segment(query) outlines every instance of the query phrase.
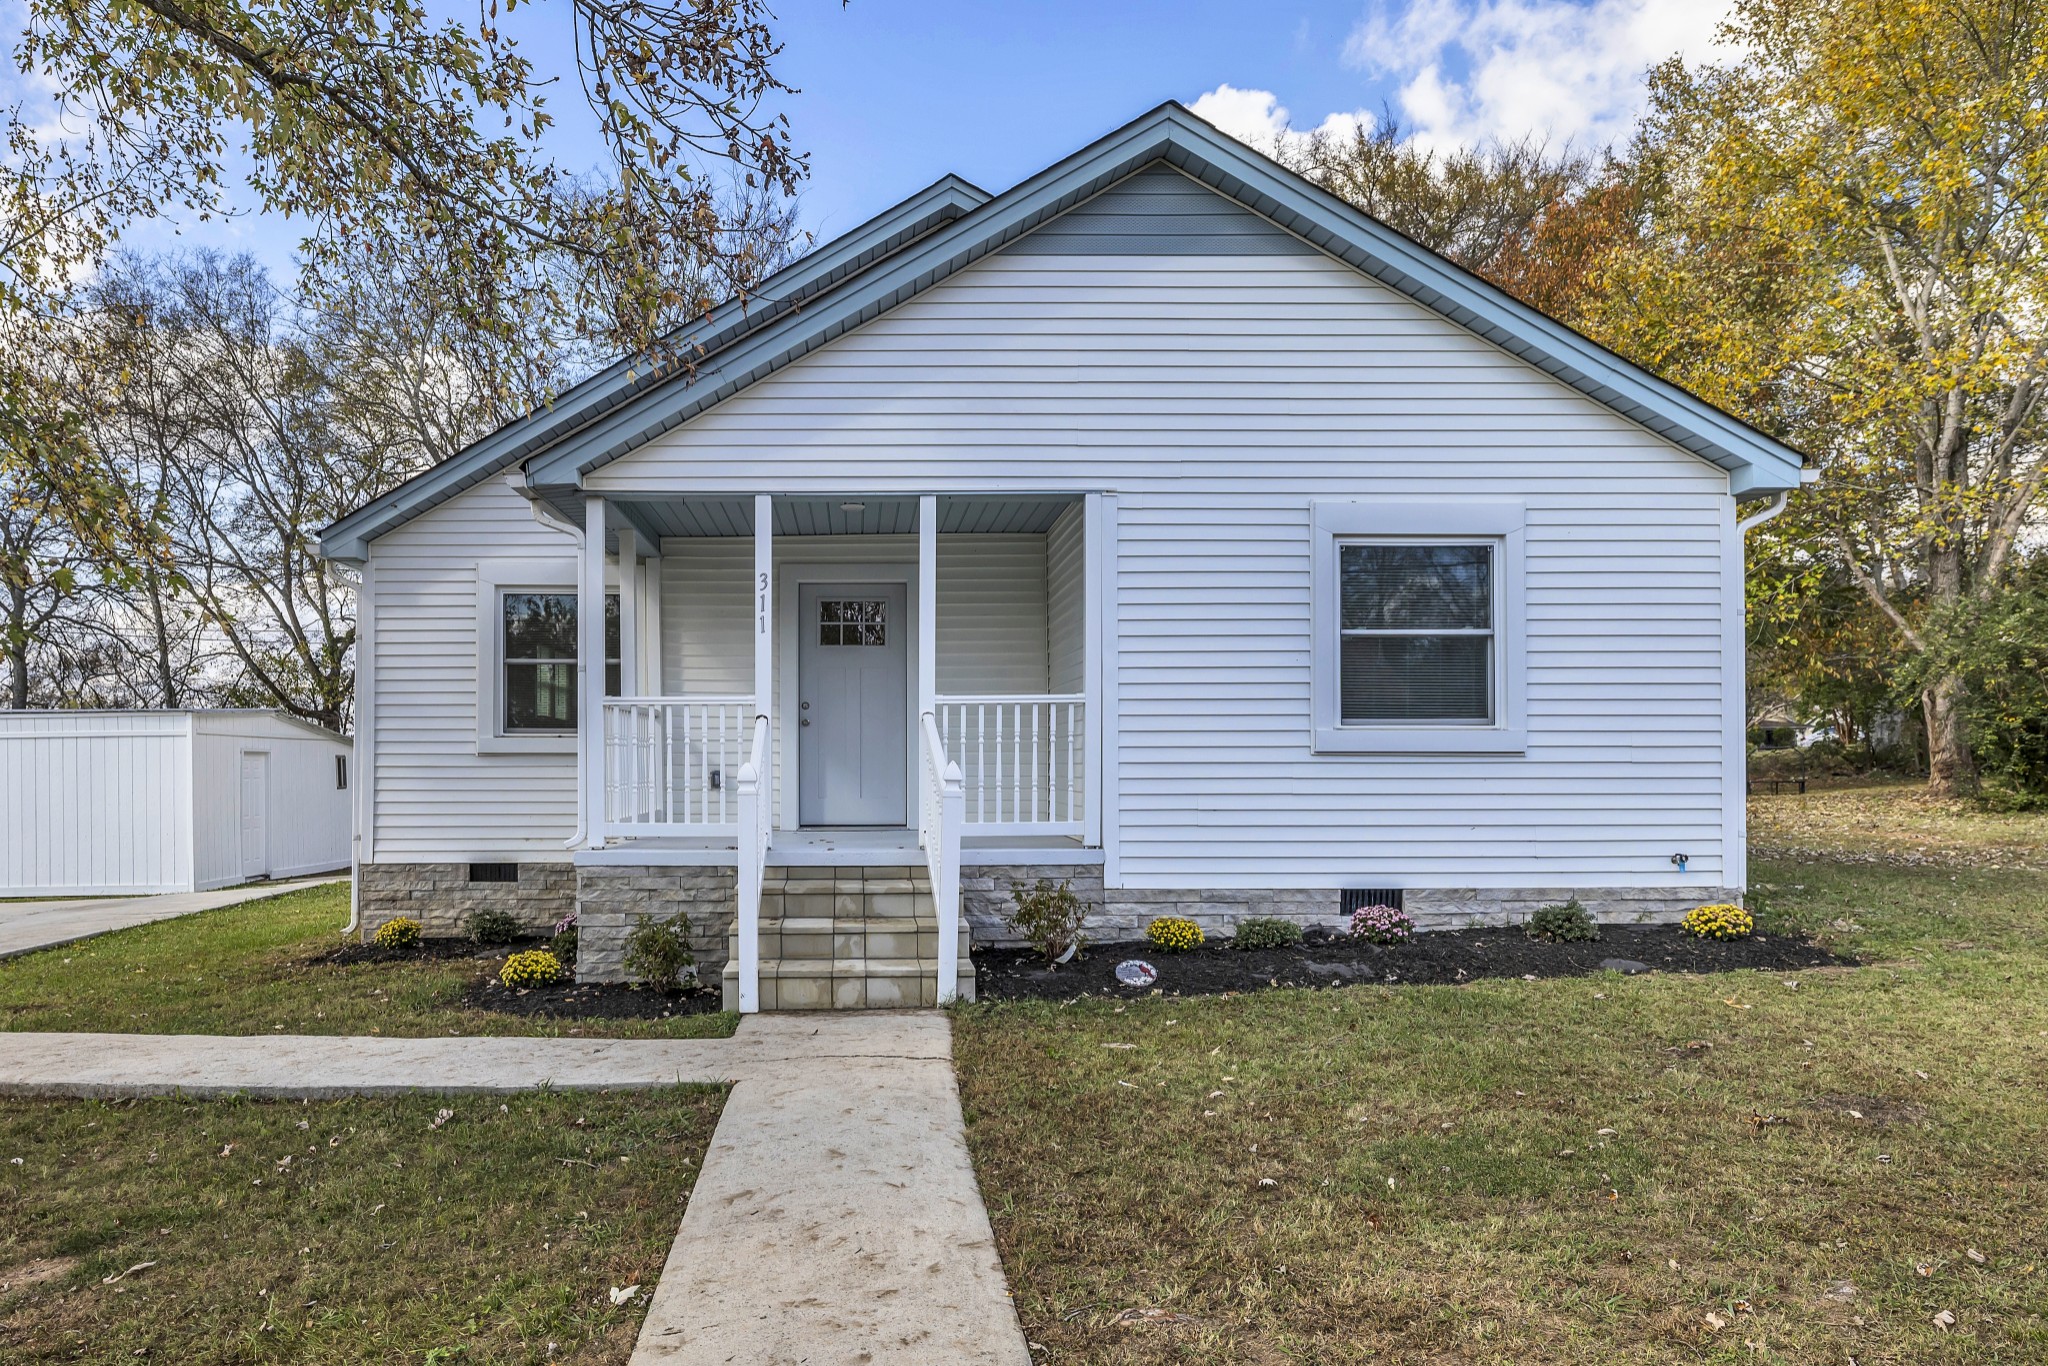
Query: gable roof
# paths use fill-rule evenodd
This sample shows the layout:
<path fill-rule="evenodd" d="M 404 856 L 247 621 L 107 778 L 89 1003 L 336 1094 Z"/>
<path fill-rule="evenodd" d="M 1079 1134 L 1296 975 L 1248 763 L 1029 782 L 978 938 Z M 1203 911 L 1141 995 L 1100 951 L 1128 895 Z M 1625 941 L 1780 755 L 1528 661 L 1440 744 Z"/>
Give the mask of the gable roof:
<path fill-rule="evenodd" d="M 321 536 L 322 552 L 332 558 L 361 559 L 370 539 L 515 462 L 525 461 L 527 484 L 543 496 L 574 491 L 584 476 L 1056 218 L 1148 166 L 1162 162 L 1250 210 L 1314 248 L 1402 293 L 1730 474 L 1735 495 L 1796 487 L 1803 462 L 1798 452 L 1518 301 L 1169 102 L 993 198 L 952 177 L 765 281 L 746 309 L 729 303 L 682 341 L 699 355 L 694 375 L 617 366 L 570 391 L 546 412 L 531 414 L 338 522 Z"/>

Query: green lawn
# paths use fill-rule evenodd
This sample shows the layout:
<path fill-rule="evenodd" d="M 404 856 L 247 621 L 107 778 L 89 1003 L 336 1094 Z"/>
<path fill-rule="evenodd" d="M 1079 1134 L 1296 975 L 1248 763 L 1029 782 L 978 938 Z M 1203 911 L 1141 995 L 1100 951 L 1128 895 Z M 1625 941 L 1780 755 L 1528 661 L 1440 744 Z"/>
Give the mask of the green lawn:
<path fill-rule="evenodd" d="M 467 987 L 492 969 L 488 962 L 435 960 L 337 965 L 313 961 L 337 945 L 348 913 L 348 885 L 340 883 L 108 934 L 86 941 L 0 962 L 0 1030 L 239 1034 L 267 1033 L 425 1035 L 595 1035 L 625 1037 L 722 1037 L 730 1035 L 738 1017 L 724 1013 L 660 1020 L 532 1019 L 461 1005 Z"/>
<path fill-rule="evenodd" d="M 645 1309 L 644 1292 L 613 1302 L 612 1290 L 653 1286 L 674 1237 L 723 1098 L 717 1087 L 624 1094 L 388 1099 L 309 1103 L 0 1101 L 0 1361 L 34 1363 L 625 1363 Z"/>
<path fill-rule="evenodd" d="M 989 1005 L 959 1011 L 955 1041 L 972 1148 L 1027 1334 L 1052 1362 L 2042 1362 L 2048 1355 L 2048 872 L 2002 867 L 1914 866 L 1927 855 L 1917 828 L 1900 860 L 1781 860 L 1755 870 L 1767 933 L 1802 926 L 1869 962 L 1861 969 L 1264 992 L 1228 999 Z M 1948 812 L 1970 848 L 1998 847 L 2004 833 Z M 1874 839 L 1849 844 L 1853 859 L 1885 852 Z"/>

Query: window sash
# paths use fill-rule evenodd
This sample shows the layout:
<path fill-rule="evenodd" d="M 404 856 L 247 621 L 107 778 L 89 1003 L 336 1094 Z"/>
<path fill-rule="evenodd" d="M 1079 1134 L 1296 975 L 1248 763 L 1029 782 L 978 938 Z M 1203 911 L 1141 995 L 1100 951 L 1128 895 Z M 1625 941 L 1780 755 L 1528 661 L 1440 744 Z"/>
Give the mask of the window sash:
<path fill-rule="evenodd" d="M 580 643 L 579 594 L 557 588 L 505 588 L 498 591 L 497 609 L 500 701 L 498 722 L 501 735 L 563 735 L 576 733 L 579 708 L 578 652 L 573 649 L 564 654 L 514 653 L 514 626 L 509 607 L 513 599 L 552 598 L 568 600 L 569 639 Z M 617 592 L 606 592 L 605 696 L 622 696 L 622 642 Z M 517 708 L 537 713 L 522 718 Z M 522 687 L 514 684 L 515 677 L 527 680 Z"/>
<path fill-rule="evenodd" d="M 1490 727 L 1497 724 L 1500 710 L 1500 652 L 1497 642 L 1501 628 L 1501 544 L 1494 539 L 1336 536 L 1331 551 L 1337 567 L 1335 583 L 1339 646 L 1336 676 L 1336 723 L 1339 728 L 1362 729 L 1393 727 Z M 1482 627 L 1342 627 L 1344 615 L 1343 553 L 1347 547 L 1358 546 L 1448 546 L 1482 548 L 1486 553 L 1486 609 L 1489 623 Z M 1348 692 L 1343 641 L 1382 639 L 1482 640 L 1486 642 L 1476 683 L 1485 700 L 1482 711 L 1433 716 L 1391 711 L 1383 715 L 1356 715 Z"/>

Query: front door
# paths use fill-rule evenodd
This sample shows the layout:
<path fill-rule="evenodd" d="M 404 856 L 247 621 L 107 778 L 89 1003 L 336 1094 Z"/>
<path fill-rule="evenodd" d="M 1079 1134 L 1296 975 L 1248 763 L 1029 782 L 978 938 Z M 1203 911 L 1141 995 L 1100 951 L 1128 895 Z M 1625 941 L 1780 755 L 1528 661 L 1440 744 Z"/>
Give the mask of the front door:
<path fill-rule="evenodd" d="M 804 826 L 905 826 L 906 818 L 908 674 L 904 584 L 801 585 L 799 593 L 798 726 L 799 821 Z"/>

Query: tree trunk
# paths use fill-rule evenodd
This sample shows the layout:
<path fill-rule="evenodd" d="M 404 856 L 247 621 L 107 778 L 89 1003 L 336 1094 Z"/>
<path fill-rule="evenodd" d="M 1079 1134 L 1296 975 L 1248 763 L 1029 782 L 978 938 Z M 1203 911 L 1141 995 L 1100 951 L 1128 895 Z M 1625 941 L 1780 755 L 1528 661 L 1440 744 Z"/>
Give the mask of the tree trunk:
<path fill-rule="evenodd" d="M 1946 675 L 1924 692 L 1922 697 L 1928 747 L 1929 796 L 1946 799 L 1973 794 L 1977 787 L 1977 772 L 1969 746 L 1967 725 L 1962 709 L 1963 686 L 1960 679 Z"/>

